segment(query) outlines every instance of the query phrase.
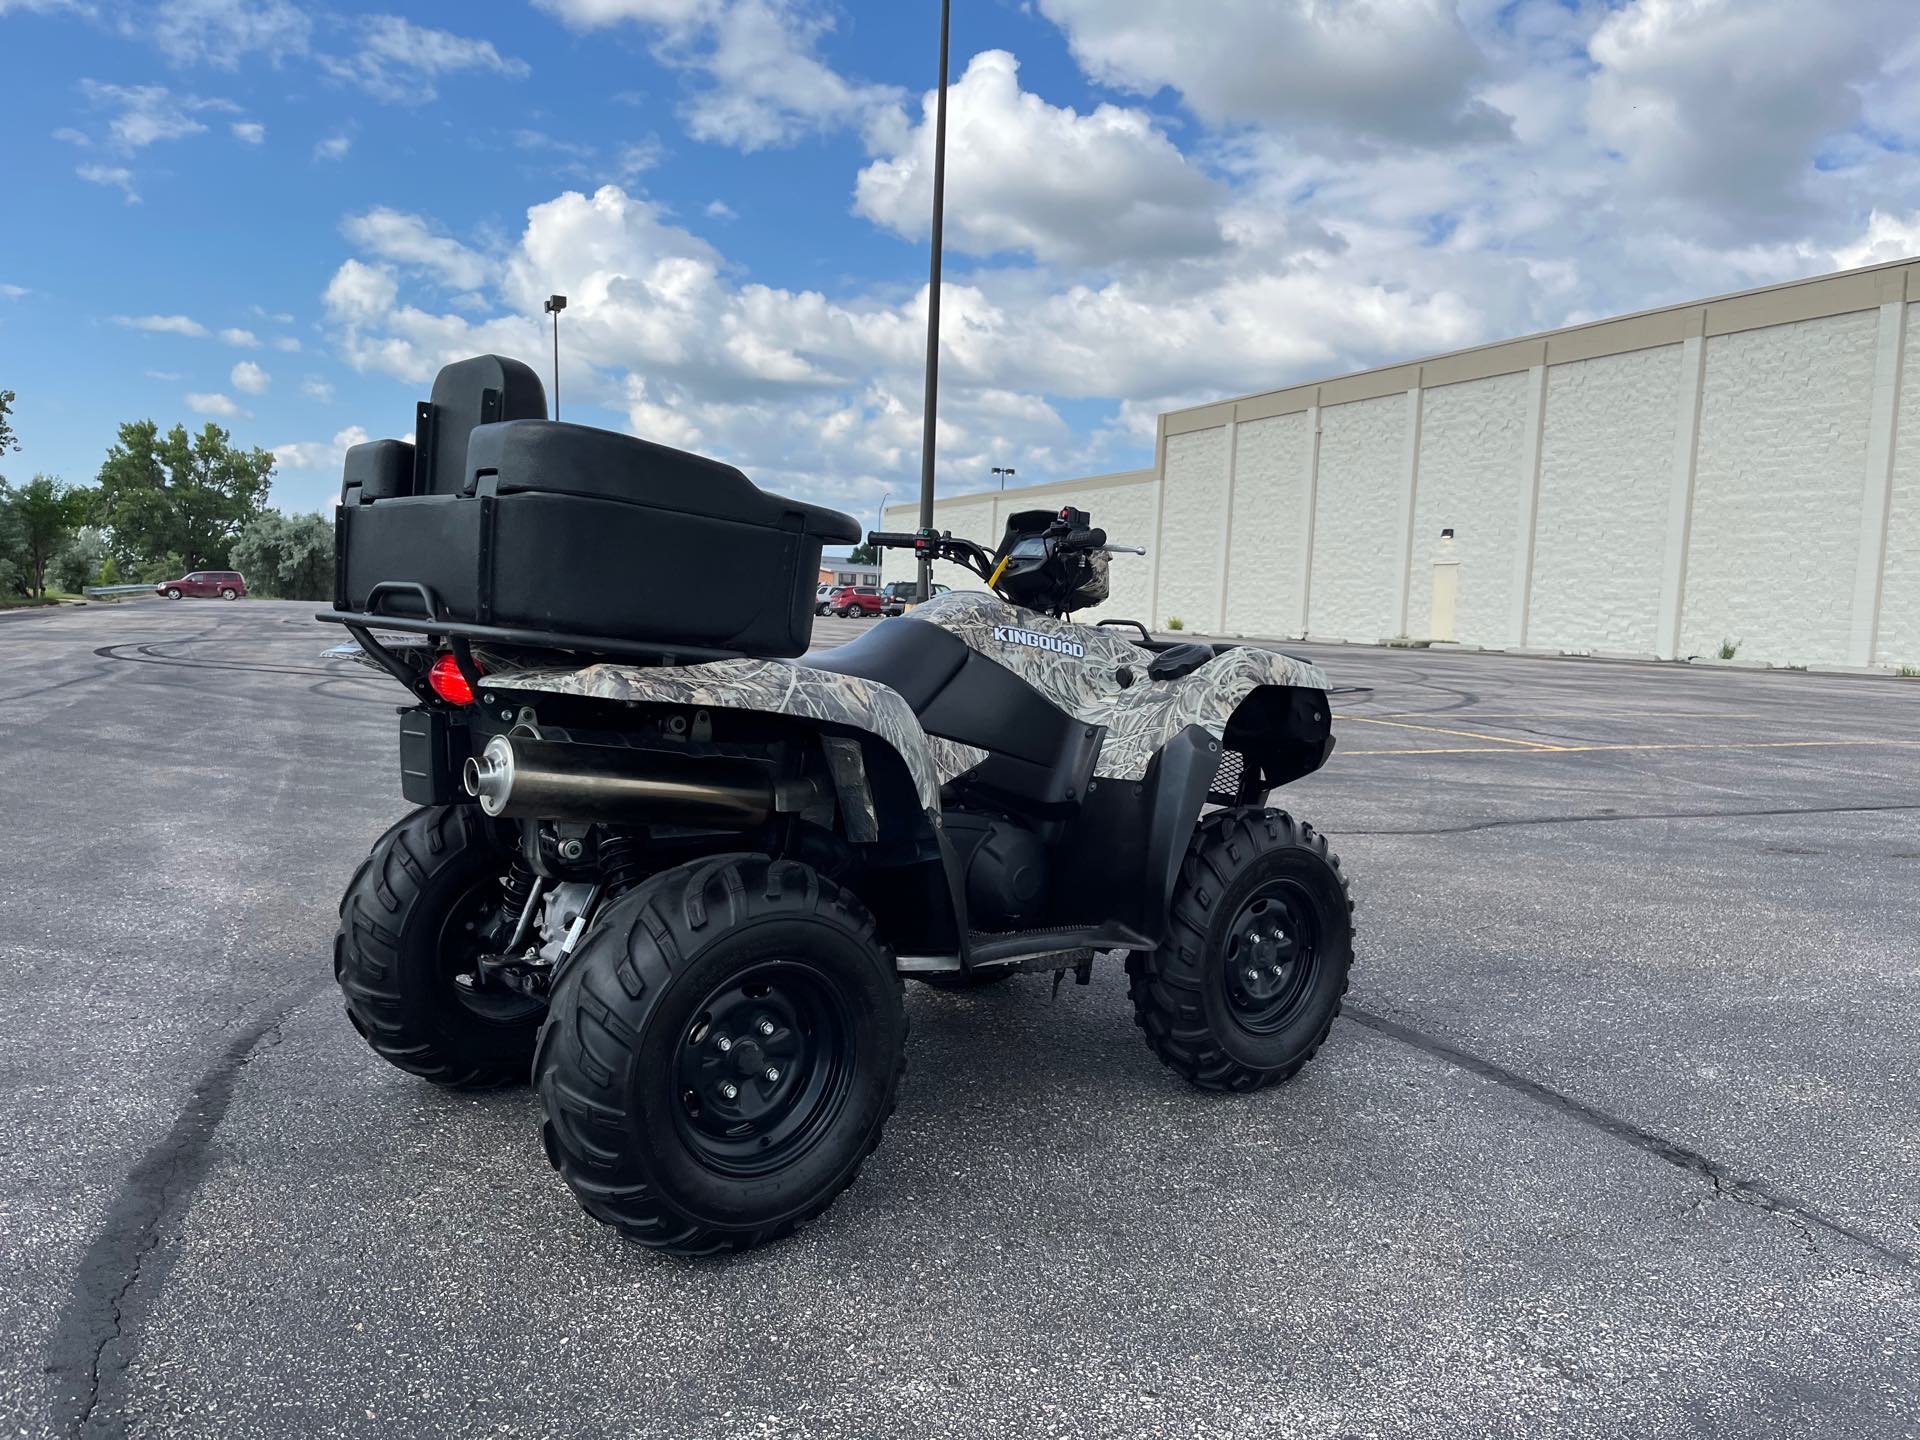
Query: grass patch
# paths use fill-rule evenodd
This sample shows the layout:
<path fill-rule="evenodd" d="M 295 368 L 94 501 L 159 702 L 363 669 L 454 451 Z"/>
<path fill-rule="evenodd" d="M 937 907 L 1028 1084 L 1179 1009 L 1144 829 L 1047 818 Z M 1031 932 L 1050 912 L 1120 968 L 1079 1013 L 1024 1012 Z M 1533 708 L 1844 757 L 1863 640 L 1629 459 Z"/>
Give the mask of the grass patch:
<path fill-rule="evenodd" d="M 16 595 L 0 595 L 0 610 L 47 606 L 78 599 L 83 597 L 49 589 L 45 597 L 41 598 Z"/>
<path fill-rule="evenodd" d="M 1185 623 L 1182 617 L 1176 616 L 1169 616 L 1166 628 L 1170 631 L 1181 631 L 1185 629 Z"/>
<path fill-rule="evenodd" d="M 1725 660 L 1734 658 L 1738 649 L 1740 642 L 1729 638 L 1723 638 L 1718 651 L 1718 658 Z"/>

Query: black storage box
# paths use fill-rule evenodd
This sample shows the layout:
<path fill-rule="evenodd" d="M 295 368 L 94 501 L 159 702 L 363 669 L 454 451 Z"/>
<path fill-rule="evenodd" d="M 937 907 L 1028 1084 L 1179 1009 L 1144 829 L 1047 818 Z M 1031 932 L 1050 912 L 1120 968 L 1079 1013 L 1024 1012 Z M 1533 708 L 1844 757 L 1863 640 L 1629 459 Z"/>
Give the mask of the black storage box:
<path fill-rule="evenodd" d="M 700 650 L 775 657 L 801 655 L 809 642 L 822 543 L 858 541 L 859 524 L 841 513 L 764 493 L 732 466 L 613 432 L 541 419 L 507 417 L 457 433 L 468 417 L 531 409 L 539 381 L 519 363 L 485 356 L 444 370 L 421 417 L 415 446 L 383 440 L 349 450 L 338 517 L 335 611 L 444 624 L 450 633 L 522 632 L 523 643 L 575 644 L 575 648 L 689 653 Z"/>

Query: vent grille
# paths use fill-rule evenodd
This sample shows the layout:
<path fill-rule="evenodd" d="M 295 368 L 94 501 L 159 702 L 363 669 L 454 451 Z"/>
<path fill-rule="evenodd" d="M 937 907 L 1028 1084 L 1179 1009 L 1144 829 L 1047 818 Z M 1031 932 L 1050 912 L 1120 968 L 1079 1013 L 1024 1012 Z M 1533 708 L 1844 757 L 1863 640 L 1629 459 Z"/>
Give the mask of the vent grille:
<path fill-rule="evenodd" d="M 1230 805 L 1238 802 L 1242 790 L 1247 758 L 1240 752 L 1228 750 L 1223 752 L 1218 769 L 1210 787 L 1208 798 L 1213 804 Z"/>

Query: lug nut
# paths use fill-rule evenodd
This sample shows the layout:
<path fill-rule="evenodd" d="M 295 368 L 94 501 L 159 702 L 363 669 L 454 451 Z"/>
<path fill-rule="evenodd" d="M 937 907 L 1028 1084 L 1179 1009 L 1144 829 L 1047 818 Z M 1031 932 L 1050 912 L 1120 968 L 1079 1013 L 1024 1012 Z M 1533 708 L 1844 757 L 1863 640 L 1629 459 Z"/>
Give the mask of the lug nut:
<path fill-rule="evenodd" d="M 773 1036 L 775 1029 L 774 1024 L 769 1020 L 764 1018 L 759 1021 L 758 1026 L 759 1033 L 764 1036 Z"/>
<path fill-rule="evenodd" d="M 764 1073 L 766 1080 L 770 1083 L 778 1082 L 781 1073 L 777 1067 L 768 1067 Z"/>
<path fill-rule="evenodd" d="M 723 1035 L 716 1037 L 715 1044 L 717 1049 L 722 1053 L 729 1053 L 733 1046 L 733 1043 L 729 1037 Z"/>
<path fill-rule="evenodd" d="M 1260 974 L 1256 968 L 1248 968 L 1245 972 L 1245 977 L 1249 983 L 1257 982 Z"/>
<path fill-rule="evenodd" d="M 724 1099 L 731 1101 L 738 1097 L 738 1088 L 733 1082 L 724 1082 L 719 1087 L 720 1093 Z"/>

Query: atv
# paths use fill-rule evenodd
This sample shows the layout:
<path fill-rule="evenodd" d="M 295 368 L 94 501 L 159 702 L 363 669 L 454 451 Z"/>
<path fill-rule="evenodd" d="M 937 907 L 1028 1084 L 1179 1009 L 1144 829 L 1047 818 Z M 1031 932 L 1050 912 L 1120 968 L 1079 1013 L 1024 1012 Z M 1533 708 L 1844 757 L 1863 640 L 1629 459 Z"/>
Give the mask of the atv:
<path fill-rule="evenodd" d="M 1287 1080 L 1316 1052 L 1340 1007 L 1353 951 L 1349 885 L 1322 835 L 1266 802 L 1271 790 L 1319 769 L 1333 749 L 1326 679 L 1313 665 L 1256 647 L 1158 642 L 1137 622 L 1074 623 L 1072 613 L 1105 601 L 1112 545 L 1079 509 L 1013 513 L 994 549 L 944 532 L 870 533 L 868 542 L 968 568 L 985 588 L 943 594 L 835 649 L 807 654 L 821 545 L 862 538 L 850 517 L 760 491 L 737 468 L 625 435 L 547 420 L 540 380 L 519 362 L 486 355 L 445 368 L 417 413 L 414 441 L 379 440 L 348 451 L 338 522 L 334 621 L 353 637 L 340 651 L 384 670 L 413 694 L 399 722 L 402 794 L 419 807 L 379 838 L 345 891 L 333 962 L 351 1024 L 377 1053 L 401 1069 L 453 1088 L 532 1081 L 543 1109 L 544 1151 L 588 1213 L 642 1244 L 687 1255 L 744 1247 L 783 1235 L 822 1212 L 853 1180 L 894 1106 L 904 1066 L 903 978 L 958 991 L 1031 971 L 1086 982 L 1097 959 L 1123 956 L 1137 1022 L 1158 1058 L 1201 1089 L 1246 1092 Z"/>

